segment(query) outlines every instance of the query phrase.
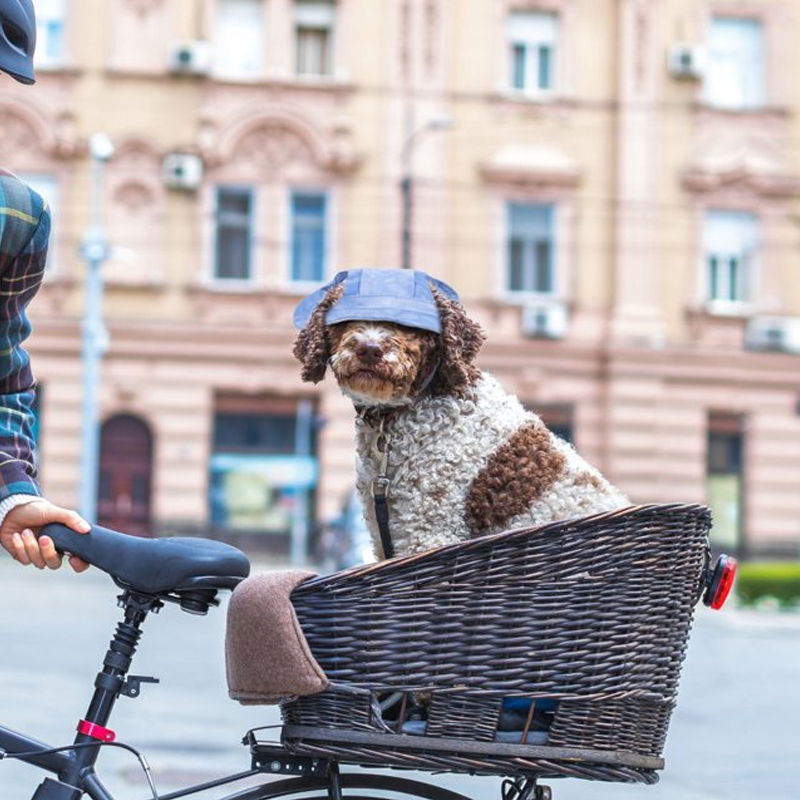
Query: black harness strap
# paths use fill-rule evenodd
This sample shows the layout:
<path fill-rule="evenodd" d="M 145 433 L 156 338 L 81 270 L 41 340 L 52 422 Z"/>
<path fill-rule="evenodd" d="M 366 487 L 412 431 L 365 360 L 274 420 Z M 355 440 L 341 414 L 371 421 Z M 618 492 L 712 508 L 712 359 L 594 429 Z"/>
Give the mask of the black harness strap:
<path fill-rule="evenodd" d="M 385 477 L 380 477 L 373 481 L 372 488 L 372 494 L 375 508 L 375 512 L 383 551 L 384 558 L 388 559 L 394 557 L 394 551 L 389 528 L 389 514 L 387 497 L 389 480 Z"/>
<path fill-rule="evenodd" d="M 386 429 L 387 424 L 394 419 L 400 409 L 389 409 L 380 413 L 377 419 L 369 420 L 369 409 L 365 409 L 359 413 L 362 419 L 373 428 L 377 427 L 377 435 L 373 452 L 378 458 L 380 464 L 378 477 L 373 480 L 371 490 L 384 559 L 388 559 L 394 557 L 394 549 L 390 533 L 388 497 L 390 481 L 387 475 L 389 451 L 389 435 Z"/>

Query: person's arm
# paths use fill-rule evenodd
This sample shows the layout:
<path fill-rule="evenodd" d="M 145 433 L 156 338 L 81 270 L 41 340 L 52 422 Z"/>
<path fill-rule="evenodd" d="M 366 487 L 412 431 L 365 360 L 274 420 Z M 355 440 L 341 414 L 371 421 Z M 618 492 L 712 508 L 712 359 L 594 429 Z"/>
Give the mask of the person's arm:
<path fill-rule="evenodd" d="M 33 412 L 35 385 L 28 354 L 23 345 L 32 330 L 25 310 L 41 285 L 45 267 L 50 227 L 50 214 L 43 200 L 15 178 L 4 176 L 0 183 L 0 365 L 0 543 L 19 563 L 56 568 L 62 562 L 48 537 L 40 541 L 33 534 L 49 522 L 60 522 L 84 533 L 90 527 L 76 512 L 63 509 L 41 498 L 34 457 Z M 86 567 L 78 560 L 72 566 L 81 569 Z"/>
<path fill-rule="evenodd" d="M 15 494 L 40 495 L 34 458 L 33 411 L 35 384 L 28 354 L 23 344 L 32 330 L 27 315 L 27 307 L 40 287 L 46 262 L 50 225 L 50 214 L 43 200 L 23 184 L 13 179 L 4 179 L 0 184 L 2 203 L 2 237 L 0 241 L 0 502 Z"/>

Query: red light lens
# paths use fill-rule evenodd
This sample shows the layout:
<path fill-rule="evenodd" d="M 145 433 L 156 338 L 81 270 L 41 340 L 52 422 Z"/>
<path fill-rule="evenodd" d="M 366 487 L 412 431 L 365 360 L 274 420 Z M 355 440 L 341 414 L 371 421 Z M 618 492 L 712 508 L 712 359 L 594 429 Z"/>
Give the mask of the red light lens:
<path fill-rule="evenodd" d="M 712 609 L 717 610 L 721 609 L 728 597 L 732 588 L 738 565 L 736 559 L 730 557 L 725 558 L 724 566 L 718 564 L 718 568 L 722 566 L 722 570 L 718 580 L 714 581 L 713 593 L 709 604 Z"/>

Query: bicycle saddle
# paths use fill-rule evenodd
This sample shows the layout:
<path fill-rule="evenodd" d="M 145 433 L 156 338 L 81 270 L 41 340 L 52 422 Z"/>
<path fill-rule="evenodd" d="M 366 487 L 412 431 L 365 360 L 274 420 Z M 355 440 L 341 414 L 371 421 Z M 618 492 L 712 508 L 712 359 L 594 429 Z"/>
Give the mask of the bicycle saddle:
<path fill-rule="evenodd" d="M 235 547 L 222 542 L 198 538 L 175 538 L 153 539 L 136 537 L 95 525 L 88 534 L 80 534 L 61 524 L 51 524 L 43 527 L 40 534 L 51 537 L 58 552 L 73 554 L 110 575 L 119 586 L 149 595 L 160 595 L 196 589 L 232 589 L 249 574 L 250 566 L 247 556 Z"/>

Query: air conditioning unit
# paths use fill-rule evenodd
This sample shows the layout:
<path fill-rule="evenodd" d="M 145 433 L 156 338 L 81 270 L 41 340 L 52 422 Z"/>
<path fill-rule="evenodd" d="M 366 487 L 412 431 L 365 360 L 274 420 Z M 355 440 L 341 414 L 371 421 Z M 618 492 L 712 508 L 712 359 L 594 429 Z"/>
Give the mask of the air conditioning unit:
<path fill-rule="evenodd" d="M 203 40 L 191 40 L 177 43 L 172 47 L 169 58 L 169 70 L 174 74 L 202 76 L 209 72 L 211 61 L 211 52 L 209 43 Z"/>
<path fill-rule="evenodd" d="M 169 188 L 190 191 L 198 189 L 202 182 L 203 174 L 203 163 L 201 157 L 194 154 L 174 152 L 166 155 L 162 163 L 162 174 L 164 185 Z"/>
<path fill-rule="evenodd" d="M 748 323 L 745 333 L 745 344 L 748 349 L 757 350 L 800 354 L 800 317 L 780 317 L 762 316 L 752 318 Z"/>
<path fill-rule="evenodd" d="M 671 45 L 668 52 L 668 68 L 670 75 L 676 78 L 696 80 L 703 78 L 705 68 L 705 50 L 701 45 L 679 42 Z"/>
<path fill-rule="evenodd" d="M 529 303 L 521 308 L 521 328 L 524 335 L 529 338 L 563 339 L 566 335 L 568 327 L 568 317 L 566 305 L 560 302 Z"/>

